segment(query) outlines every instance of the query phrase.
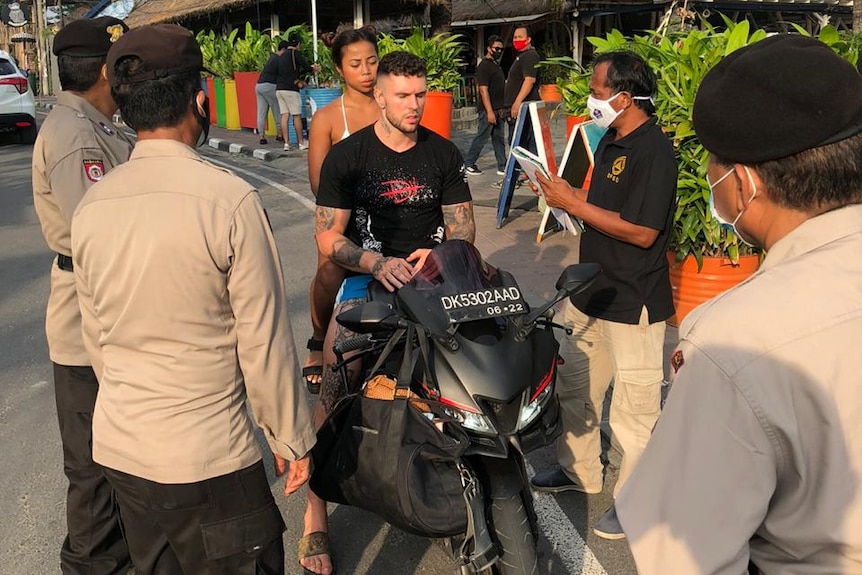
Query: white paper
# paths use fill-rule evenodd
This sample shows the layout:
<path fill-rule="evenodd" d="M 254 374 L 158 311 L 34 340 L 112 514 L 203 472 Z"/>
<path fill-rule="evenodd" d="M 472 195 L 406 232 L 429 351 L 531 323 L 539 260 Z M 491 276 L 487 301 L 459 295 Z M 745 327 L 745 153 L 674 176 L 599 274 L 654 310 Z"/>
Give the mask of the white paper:
<path fill-rule="evenodd" d="M 512 150 L 512 154 L 519 163 L 524 172 L 538 190 L 539 194 L 546 200 L 537 176 L 540 172 L 547 179 L 551 179 L 547 169 L 543 161 L 533 153 L 519 146 L 515 146 Z M 574 235 L 578 235 L 580 227 L 573 222 L 569 214 L 564 209 L 548 206 L 557 221 L 564 229 Z"/>

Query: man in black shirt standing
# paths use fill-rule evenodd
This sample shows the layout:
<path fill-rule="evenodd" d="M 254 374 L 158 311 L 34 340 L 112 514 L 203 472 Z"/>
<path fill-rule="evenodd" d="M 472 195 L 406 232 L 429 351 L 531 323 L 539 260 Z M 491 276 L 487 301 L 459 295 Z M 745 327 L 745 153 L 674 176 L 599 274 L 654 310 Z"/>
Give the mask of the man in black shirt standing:
<path fill-rule="evenodd" d="M 535 489 L 552 492 L 573 491 L 598 494 L 603 488 L 600 427 L 604 398 L 612 377 L 615 382 L 610 411 L 611 428 L 624 453 L 614 495 L 619 492 L 643 452 L 660 411 L 665 321 L 674 313 L 666 254 L 672 223 L 678 169 L 670 142 L 656 123 L 652 98 L 656 91 L 656 76 L 643 59 L 630 52 L 602 53 L 595 61 L 587 107 L 597 124 L 610 128 L 598 145 L 590 190 L 573 189 L 562 177 L 539 178 L 549 205 L 562 208 L 583 221 L 586 229 L 580 241 L 580 262 L 599 262 L 603 272 L 588 290 L 571 298 L 567 305 L 565 322 L 574 331 L 563 340 L 560 353 L 565 362 L 559 369 L 558 393 L 562 409 L 563 435 L 558 443 L 558 467 L 538 474 L 531 480 Z M 593 528 L 597 535 L 610 540 L 625 537 L 612 506 Z"/>
<path fill-rule="evenodd" d="M 306 86 L 305 77 L 313 71 L 299 51 L 300 41 L 295 37 L 288 37 L 287 42 L 287 49 L 279 58 L 277 78 L 276 94 L 281 114 L 281 127 L 284 138 L 284 151 L 291 151 L 288 130 L 288 120 L 291 116 L 296 135 L 299 150 L 308 150 L 308 143 L 303 139 L 301 109 L 299 90 Z"/>
<path fill-rule="evenodd" d="M 509 137 L 512 137 L 514 130 L 514 121 L 518 116 L 522 103 L 529 101 L 535 101 L 540 100 L 538 91 L 537 72 L 537 65 L 540 60 L 540 56 L 532 44 L 530 32 L 528 26 L 520 26 L 514 30 L 513 39 L 513 48 L 518 54 L 510 68 L 505 82 L 504 105 L 508 109 L 511 120 Z"/>
<path fill-rule="evenodd" d="M 504 49 L 500 36 L 493 35 L 488 38 L 486 53 L 476 70 L 476 79 L 480 96 L 478 104 L 478 128 L 465 159 L 466 173 L 476 175 L 483 173 L 475 166 L 481 152 L 490 135 L 495 155 L 498 175 L 504 175 L 506 163 L 506 146 L 503 117 L 505 77 L 498 63 Z"/>

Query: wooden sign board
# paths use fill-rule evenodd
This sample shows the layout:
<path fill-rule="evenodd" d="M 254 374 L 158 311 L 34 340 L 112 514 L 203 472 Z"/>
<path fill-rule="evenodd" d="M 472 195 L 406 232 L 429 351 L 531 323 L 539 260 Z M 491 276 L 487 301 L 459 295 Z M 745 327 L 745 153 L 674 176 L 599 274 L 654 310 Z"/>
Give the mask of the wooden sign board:
<path fill-rule="evenodd" d="M 510 148 L 520 146 L 536 154 L 545 164 L 549 173 L 556 173 L 558 168 L 554 151 L 548 111 L 543 101 L 531 101 L 522 104 L 518 115 Z M 520 170 L 515 171 L 518 164 L 514 157 L 509 153 L 506 166 L 504 179 L 499 193 L 497 205 L 497 228 L 501 228 L 504 220 L 508 215 L 515 187 Z"/>

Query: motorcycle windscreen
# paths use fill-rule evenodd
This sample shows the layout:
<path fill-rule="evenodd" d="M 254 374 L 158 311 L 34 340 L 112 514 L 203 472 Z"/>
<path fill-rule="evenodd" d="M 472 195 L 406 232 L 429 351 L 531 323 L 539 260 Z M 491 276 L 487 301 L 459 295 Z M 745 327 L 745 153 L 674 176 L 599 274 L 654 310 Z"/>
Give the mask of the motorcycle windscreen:
<path fill-rule="evenodd" d="M 528 313 L 529 309 L 512 275 L 485 262 L 476 248 L 468 242 L 461 240 L 450 240 L 437 245 L 429 254 L 422 268 L 407 285 L 399 291 L 398 297 L 411 315 L 429 327 L 446 327 L 438 324 L 440 316 L 445 317 L 449 325 L 456 323 Z"/>

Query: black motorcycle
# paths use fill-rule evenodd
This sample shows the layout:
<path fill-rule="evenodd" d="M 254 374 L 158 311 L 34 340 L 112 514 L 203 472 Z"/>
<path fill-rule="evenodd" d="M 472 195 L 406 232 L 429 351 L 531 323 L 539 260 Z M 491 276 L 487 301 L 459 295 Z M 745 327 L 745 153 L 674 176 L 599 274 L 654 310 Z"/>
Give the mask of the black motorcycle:
<path fill-rule="evenodd" d="M 421 355 L 428 368 L 414 371 L 410 388 L 420 397 L 433 402 L 446 418 L 447 428 L 467 437 L 467 447 L 459 464 L 464 480 L 470 527 L 468 534 L 447 538 L 444 545 L 461 563 L 461 574 L 530 575 L 538 573 L 536 517 L 524 459 L 526 453 L 552 443 L 560 435 L 559 404 L 554 390 L 559 346 L 552 329 L 565 327 L 552 322 L 554 304 L 587 288 L 601 271 L 596 263 L 567 266 L 557 282 L 554 298 L 532 310 L 511 274 L 484 262 L 474 245 L 454 239 L 433 248 L 421 270 L 399 291 L 391 295 L 373 281 L 369 290 L 369 302 L 339 315 L 336 321 L 357 334 L 367 334 L 339 343 L 335 350 L 343 374 L 347 363 L 363 358 L 365 370 L 376 358 L 375 369 L 386 369 L 386 362 L 379 359 L 385 346 L 393 374 L 406 345 Z M 398 349 L 392 345 L 391 334 L 408 329 L 421 333 L 428 342 L 420 349 L 416 341 L 402 341 Z M 359 352 L 348 360 L 343 359 L 348 352 Z"/>

